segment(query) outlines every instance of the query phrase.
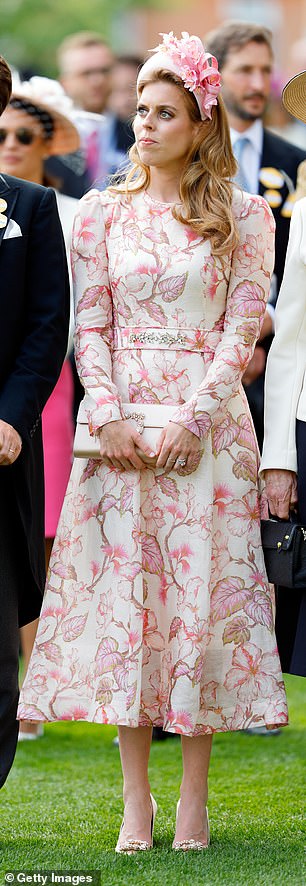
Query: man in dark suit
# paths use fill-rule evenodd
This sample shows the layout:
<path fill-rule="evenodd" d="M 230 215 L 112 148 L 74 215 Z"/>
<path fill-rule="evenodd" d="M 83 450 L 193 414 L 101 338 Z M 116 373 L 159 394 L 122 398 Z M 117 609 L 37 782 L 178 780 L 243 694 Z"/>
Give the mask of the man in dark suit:
<path fill-rule="evenodd" d="M 306 158 L 303 151 L 264 128 L 263 119 L 271 91 L 271 80 L 273 65 L 272 33 L 263 26 L 240 22 L 230 22 L 210 33 L 206 39 L 206 49 L 217 58 L 222 76 L 222 93 L 229 119 L 233 149 L 239 164 L 238 182 L 246 191 L 263 195 L 271 207 L 276 221 L 274 283 L 274 304 L 277 298 L 283 274 L 298 166 Z M 264 380 L 266 357 L 269 348 L 273 326 L 268 306 L 260 341 L 244 378 L 245 387 L 253 417 L 260 448 L 263 440 L 263 414 Z"/>
<path fill-rule="evenodd" d="M 69 286 L 65 250 L 54 191 L 0 173 L 0 296 L 1 306 L 0 345 L 0 788 L 4 783 L 14 758 L 18 732 L 16 717 L 18 697 L 18 678 L 19 626 L 32 621 L 39 615 L 45 578 L 44 553 L 44 490 L 41 412 L 56 383 L 66 351 L 69 319 Z M 0 115 L 8 103 L 11 91 L 11 73 L 6 61 L 0 57 Z"/>

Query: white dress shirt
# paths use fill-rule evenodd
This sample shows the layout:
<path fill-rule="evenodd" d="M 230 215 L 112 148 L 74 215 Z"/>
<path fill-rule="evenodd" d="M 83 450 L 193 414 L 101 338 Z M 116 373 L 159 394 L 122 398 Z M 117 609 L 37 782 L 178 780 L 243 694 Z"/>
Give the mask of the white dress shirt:
<path fill-rule="evenodd" d="M 259 182 L 259 173 L 261 166 L 261 161 L 263 145 L 263 126 L 262 122 L 259 118 L 247 129 L 242 132 L 240 132 L 230 127 L 231 140 L 233 149 L 237 140 L 243 137 L 247 138 L 250 142 L 244 148 L 242 161 L 243 171 L 245 177 L 249 184 L 250 193 L 258 194 Z"/>

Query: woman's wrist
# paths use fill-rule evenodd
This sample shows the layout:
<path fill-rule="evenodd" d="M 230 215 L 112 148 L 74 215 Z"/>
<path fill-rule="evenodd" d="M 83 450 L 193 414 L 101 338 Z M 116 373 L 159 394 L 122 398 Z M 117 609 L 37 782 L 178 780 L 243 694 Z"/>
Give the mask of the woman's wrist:
<path fill-rule="evenodd" d="M 263 475 L 265 483 L 271 479 L 272 481 L 279 477 L 290 478 L 288 477 L 296 478 L 296 473 L 290 469 L 280 468 L 268 468 L 264 470 Z"/>
<path fill-rule="evenodd" d="M 122 423 L 126 420 L 122 418 L 117 418 L 119 419 L 113 419 L 107 422 L 106 422 L 98 428 L 95 432 L 96 435 L 100 435 L 106 427 L 113 426 L 113 425 L 118 424 L 122 425 Z"/>

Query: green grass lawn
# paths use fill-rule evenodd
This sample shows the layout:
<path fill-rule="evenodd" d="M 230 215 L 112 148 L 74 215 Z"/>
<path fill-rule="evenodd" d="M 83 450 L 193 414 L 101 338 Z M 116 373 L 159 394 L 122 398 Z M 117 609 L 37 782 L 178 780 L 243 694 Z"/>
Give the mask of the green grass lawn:
<path fill-rule="evenodd" d="M 217 735 L 214 739 L 210 775 L 210 795 L 209 804 L 212 838 L 210 849 L 204 853 L 175 854 L 171 849 L 181 768 L 180 745 L 178 738 L 152 744 L 150 773 L 152 790 L 159 805 L 156 822 L 154 851 L 133 857 L 116 856 L 113 851 L 122 816 L 121 779 L 118 749 L 111 743 L 116 729 L 84 724 L 57 724 L 46 726 L 44 739 L 19 745 L 14 766 L 1 794 L 0 867 L 3 883 L 5 870 L 58 870 L 101 871 L 101 886 L 148 884 L 166 886 L 218 886 L 224 883 L 233 886 L 300 886 L 306 883 L 305 797 L 306 793 L 306 731 L 305 680 L 291 677 L 287 681 L 291 725 L 279 737 L 259 738 L 240 733 Z"/>

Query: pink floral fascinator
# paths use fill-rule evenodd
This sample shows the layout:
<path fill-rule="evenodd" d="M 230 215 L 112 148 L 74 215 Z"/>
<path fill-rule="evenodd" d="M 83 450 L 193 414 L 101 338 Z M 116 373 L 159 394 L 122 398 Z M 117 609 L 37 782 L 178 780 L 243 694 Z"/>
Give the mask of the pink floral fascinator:
<path fill-rule="evenodd" d="M 137 83 L 137 90 L 143 81 L 147 80 L 148 76 L 152 73 L 159 70 L 168 70 L 180 77 L 185 87 L 194 94 L 199 108 L 202 120 L 211 119 L 212 107 L 217 104 L 217 98 L 221 84 L 221 80 L 216 58 L 210 54 L 206 52 L 200 39 L 196 36 L 191 36 L 184 31 L 181 39 L 176 38 L 171 31 L 169 34 L 160 34 L 164 41 L 152 50 L 153 55 L 145 62 L 139 73 Z"/>

